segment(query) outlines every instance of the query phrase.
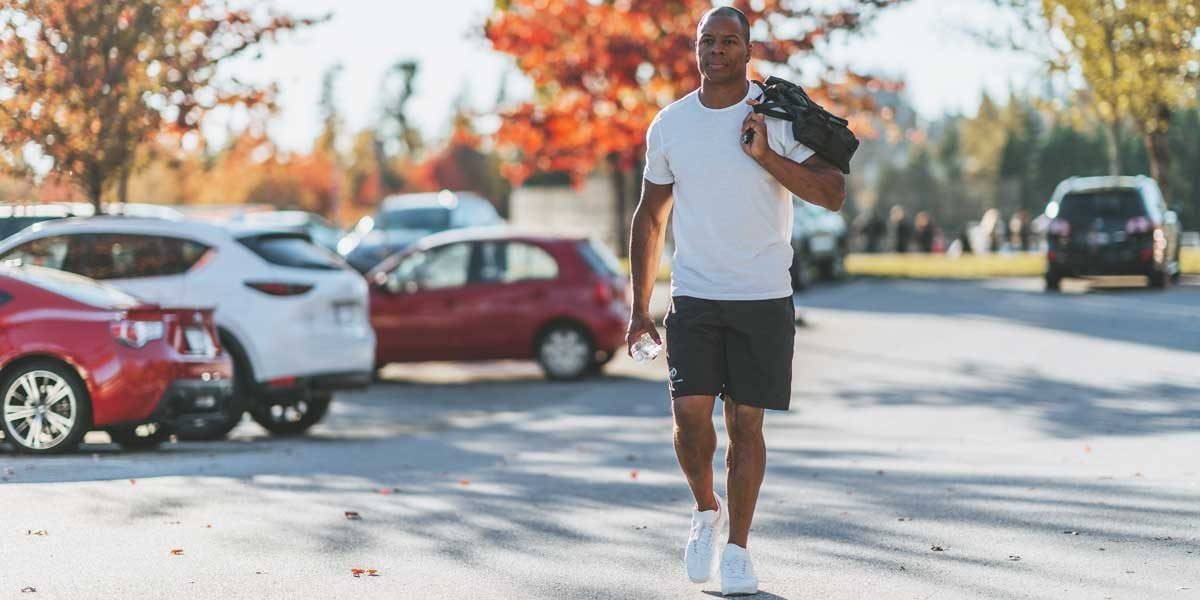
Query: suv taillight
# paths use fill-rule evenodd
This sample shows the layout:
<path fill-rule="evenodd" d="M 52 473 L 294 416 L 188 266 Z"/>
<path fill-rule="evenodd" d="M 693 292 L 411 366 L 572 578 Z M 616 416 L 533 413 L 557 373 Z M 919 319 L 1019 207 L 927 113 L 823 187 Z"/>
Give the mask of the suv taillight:
<path fill-rule="evenodd" d="M 260 292 L 274 296 L 292 296 L 301 295 L 311 290 L 314 286 L 310 284 L 305 284 L 281 282 L 246 281 L 245 285 Z"/>
<path fill-rule="evenodd" d="M 1052 235 L 1065 237 L 1070 235 L 1071 228 L 1070 224 L 1066 219 L 1056 218 L 1049 223 L 1048 229 L 1048 233 Z"/>
<path fill-rule="evenodd" d="M 129 347 L 138 348 L 144 347 L 147 343 L 164 337 L 165 327 L 163 321 L 120 320 L 110 324 L 110 330 L 116 341 Z"/>
<path fill-rule="evenodd" d="M 1134 234 L 1149 233 L 1154 230 L 1154 223 L 1148 217 L 1142 216 L 1134 217 L 1128 220 L 1125 226 L 1125 230 L 1127 234 Z"/>

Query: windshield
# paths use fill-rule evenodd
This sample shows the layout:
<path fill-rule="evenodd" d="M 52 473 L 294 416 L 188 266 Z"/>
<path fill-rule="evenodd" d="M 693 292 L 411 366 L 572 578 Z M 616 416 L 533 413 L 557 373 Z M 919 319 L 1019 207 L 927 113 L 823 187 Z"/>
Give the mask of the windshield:
<path fill-rule="evenodd" d="M 1061 201 L 1057 217 L 1072 222 L 1089 220 L 1099 218 L 1124 220 L 1140 216 L 1146 216 L 1146 211 L 1140 195 L 1134 189 L 1111 189 L 1067 194 Z"/>
<path fill-rule="evenodd" d="M 438 232 L 448 229 L 450 225 L 450 211 L 442 207 L 426 207 L 424 208 L 411 208 L 384 212 L 381 217 L 379 225 L 383 230 L 418 230 L 432 232 Z"/>

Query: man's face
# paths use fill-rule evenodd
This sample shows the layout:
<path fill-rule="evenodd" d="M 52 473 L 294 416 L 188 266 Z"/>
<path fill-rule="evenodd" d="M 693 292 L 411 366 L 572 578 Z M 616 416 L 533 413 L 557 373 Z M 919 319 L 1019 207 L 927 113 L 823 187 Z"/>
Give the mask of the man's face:
<path fill-rule="evenodd" d="M 733 17 L 719 16 L 711 16 L 702 25 L 699 31 L 696 48 L 697 64 L 703 78 L 714 83 L 724 83 L 746 79 L 746 68 L 749 58 L 749 47 L 739 20 Z"/>

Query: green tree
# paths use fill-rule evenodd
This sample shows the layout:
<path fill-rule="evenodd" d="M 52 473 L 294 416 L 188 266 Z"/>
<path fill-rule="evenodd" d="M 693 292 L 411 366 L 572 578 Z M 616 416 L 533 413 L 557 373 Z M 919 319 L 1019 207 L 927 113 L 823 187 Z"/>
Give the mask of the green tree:
<path fill-rule="evenodd" d="M 1042 0 L 1042 11 L 1062 50 L 1089 88 L 1096 110 L 1107 125 L 1111 173 L 1120 172 L 1121 126 L 1126 119 L 1130 121 L 1142 138 L 1149 158 L 1150 172 L 1170 195 L 1171 149 L 1169 134 L 1173 114 L 1196 103 L 1196 86 L 1200 79 L 1200 50 L 1197 34 L 1200 29 L 1200 11 L 1191 0 Z"/>

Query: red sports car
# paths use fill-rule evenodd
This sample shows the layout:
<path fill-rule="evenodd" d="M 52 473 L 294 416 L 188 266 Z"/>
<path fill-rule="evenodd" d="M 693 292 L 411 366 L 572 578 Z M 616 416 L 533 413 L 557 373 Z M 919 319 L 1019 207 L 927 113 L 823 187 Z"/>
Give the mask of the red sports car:
<path fill-rule="evenodd" d="M 451 360 L 536 359 L 550 379 L 573 379 L 598 370 L 624 347 L 624 333 L 630 312 L 625 279 L 620 273 L 615 257 L 599 242 L 580 237 L 518 233 L 506 228 L 461 229 L 426 237 L 407 250 L 385 260 L 369 272 L 371 321 L 377 334 L 377 366 L 392 362 Z"/>
<path fill-rule="evenodd" d="M 19 452 L 42 454 L 71 451 L 90 429 L 105 429 L 114 441 L 126 446 L 152 447 L 165 439 L 174 423 L 222 418 L 221 408 L 230 401 L 232 364 L 217 344 L 211 309 L 166 309 L 144 303 L 109 286 L 69 273 L 29 266 L 25 267 L 0 267 L 0 420 L 6 440 Z"/>

